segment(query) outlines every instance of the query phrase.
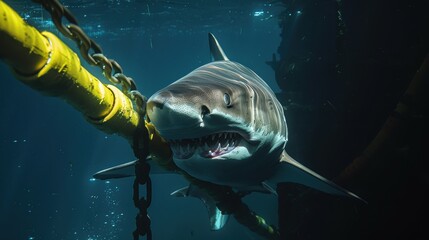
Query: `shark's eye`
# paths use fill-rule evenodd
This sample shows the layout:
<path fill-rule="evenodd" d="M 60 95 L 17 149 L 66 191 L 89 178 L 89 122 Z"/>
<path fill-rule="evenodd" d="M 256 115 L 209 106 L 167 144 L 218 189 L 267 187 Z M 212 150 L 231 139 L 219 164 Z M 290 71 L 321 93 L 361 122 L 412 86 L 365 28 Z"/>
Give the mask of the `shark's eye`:
<path fill-rule="evenodd" d="M 229 94 L 228 93 L 224 93 L 224 101 L 225 103 L 228 108 L 231 107 L 232 107 L 231 98 Z"/>

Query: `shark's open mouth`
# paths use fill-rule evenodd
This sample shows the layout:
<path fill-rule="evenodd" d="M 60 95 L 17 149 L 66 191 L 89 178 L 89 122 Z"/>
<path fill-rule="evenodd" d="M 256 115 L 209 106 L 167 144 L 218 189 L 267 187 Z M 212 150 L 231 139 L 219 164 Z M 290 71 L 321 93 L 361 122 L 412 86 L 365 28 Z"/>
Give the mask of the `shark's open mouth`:
<path fill-rule="evenodd" d="M 202 157 L 208 158 L 212 158 L 223 155 L 230 152 L 238 146 L 239 142 L 243 139 L 241 135 L 237 133 L 233 132 L 222 132 L 205 136 L 198 138 L 194 138 L 175 140 L 170 140 L 168 141 L 173 152 L 174 157 L 177 159 L 187 159 L 194 155 L 195 152 L 199 153 Z"/>

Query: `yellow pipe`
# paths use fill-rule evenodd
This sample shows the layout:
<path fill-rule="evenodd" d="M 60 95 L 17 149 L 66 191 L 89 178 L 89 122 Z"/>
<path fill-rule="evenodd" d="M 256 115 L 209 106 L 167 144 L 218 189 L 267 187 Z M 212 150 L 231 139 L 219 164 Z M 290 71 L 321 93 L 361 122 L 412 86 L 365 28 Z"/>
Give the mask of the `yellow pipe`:
<path fill-rule="evenodd" d="M 2 1 L 0 1 L 0 57 L 16 70 L 24 75 L 34 74 L 44 66 L 49 57 L 49 51 L 50 47 L 47 39 L 39 34 L 38 30 L 30 26 L 12 9 Z"/>
<path fill-rule="evenodd" d="M 11 66 L 17 79 L 29 86 L 49 96 L 55 96 L 63 99 L 83 114 L 89 122 L 104 132 L 121 135 L 131 142 L 140 120 L 143 120 L 135 110 L 130 99 L 113 85 L 105 85 L 81 66 L 78 56 L 65 44 L 52 33 L 39 31 L 26 23 L 15 11 L 2 1 L 0 1 L 0 58 Z M 168 161 L 171 157 L 171 152 L 167 144 L 152 125 L 145 122 L 147 128 L 151 137 L 151 154 Z"/>
<path fill-rule="evenodd" d="M 28 75 L 21 74 L 19 70 L 15 70 L 15 74 L 16 78 L 31 87 L 49 96 L 57 96 L 65 100 L 85 115 L 88 119 L 101 124 L 106 116 L 116 114 L 111 110 L 116 110 L 121 102 L 127 103 L 122 99 L 126 97 L 122 93 L 113 86 L 109 88 L 102 83 L 85 69 L 81 66 L 79 58 L 72 50 L 53 34 L 48 32 L 37 33 L 47 39 L 50 44 L 49 51 L 49 57 L 42 68 L 34 74 Z M 135 120 L 134 127 L 138 121 L 138 115 Z M 119 102 L 115 102 L 115 98 L 119 98 Z"/>

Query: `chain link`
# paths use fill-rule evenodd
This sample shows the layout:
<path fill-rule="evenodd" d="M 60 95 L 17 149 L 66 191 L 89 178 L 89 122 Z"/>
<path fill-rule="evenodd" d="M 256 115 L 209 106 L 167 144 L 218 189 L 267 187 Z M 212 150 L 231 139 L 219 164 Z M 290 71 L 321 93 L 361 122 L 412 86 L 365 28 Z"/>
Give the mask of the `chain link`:
<path fill-rule="evenodd" d="M 73 14 L 57 0 L 32 0 L 32 1 L 40 4 L 51 14 L 52 20 L 59 31 L 65 36 L 75 41 L 80 51 L 81 55 L 90 65 L 97 66 L 101 69 L 104 76 L 113 84 L 121 86 L 123 93 L 131 99 L 136 107 L 136 111 L 143 117 L 146 116 L 146 98 L 141 93 L 137 91 L 136 85 L 133 79 L 124 74 L 120 65 L 115 60 L 107 58 L 103 53 L 101 47 L 82 30 Z M 69 23 L 67 25 L 62 22 L 64 17 Z"/>
<path fill-rule="evenodd" d="M 152 192 L 152 185 L 151 180 L 149 177 L 150 165 L 145 161 L 141 161 L 139 160 L 136 164 L 135 169 L 136 173 L 136 177 L 134 181 L 133 188 L 133 201 L 135 206 L 139 211 L 136 217 L 136 229 L 133 233 L 134 240 L 138 240 L 140 236 L 146 236 L 148 240 L 152 240 L 152 234 L 150 226 L 151 224 L 151 220 L 149 216 L 147 211 L 150 206 L 151 202 Z M 146 185 L 146 199 L 144 196 L 140 196 L 140 190 L 139 192 L 140 185 Z"/>
<path fill-rule="evenodd" d="M 149 174 L 150 170 L 150 166 L 145 159 L 149 156 L 149 150 L 147 146 L 149 145 L 149 134 L 147 128 L 143 126 L 144 127 L 137 128 L 136 132 L 134 136 L 132 148 L 133 148 L 134 154 L 138 159 L 135 165 L 135 178 L 133 186 L 133 200 L 135 207 L 139 209 L 139 211 L 136 217 L 136 229 L 133 233 L 134 240 L 138 240 L 140 236 L 146 236 L 146 240 L 152 240 L 152 234 L 150 226 L 151 222 L 150 218 L 148 214 L 147 210 L 150 206 L 152 199 L 152 183 Z M 140 196 L 140 185 L 146 186 L 146 199 L 144 196 Z"/>

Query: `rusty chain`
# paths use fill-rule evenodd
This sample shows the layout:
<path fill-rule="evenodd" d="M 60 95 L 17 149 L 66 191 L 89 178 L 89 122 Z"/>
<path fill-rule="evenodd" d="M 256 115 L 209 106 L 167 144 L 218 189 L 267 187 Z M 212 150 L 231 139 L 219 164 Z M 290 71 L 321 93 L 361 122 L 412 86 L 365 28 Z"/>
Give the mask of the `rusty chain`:
<path fill-rule="evenodd" d="M 107 58 L 103 53 L 101 47 L 80 28 L 76 19 L 71 12 L 57 0 L 31 0 L 40 4 L 49 12 L 56 27 L 63 35 L 75 41 L 80 51 L 81 55 L 90 65 L 97 66 L 101 69 L 104 76 L 113 84 L 121 86 L 123 93 L 133 101 L 137 111 L 143 119 L 146 115 L 146 105 L 147 99 L 137 90 L 136 85 L 133 79 L 125 75 L 120 65 L 115 60 Z M 140 236 L 146 236 L 147 240 L 152 240 L 152 234 L 150 226 L 151 221 L 147 211 L 151 203 L 152 193 L 152 187 L 151 180 L 149 176 L 150 166 L 145 160 L 149 154 L 148 145 L 149 138 L 147 130 L 144 126 L 139 126 L 136 131 L 132 148 L 138 160 L 135 167 L 135 173 L 136 175 L 133 186 L 133 199 L 135 207 L 139 209 L 136 219 L 136 229 L 133 233 L 133 239 L 138 240 Z M 146 198 L 140 195 L 140 185 L 146 185 Z M 65 17 L 70 24 L 63 24 L 63 17 Z"/>
<path fill-rule="evenodd" d="M 41 4 L 51 15 L 53 22 L 59 31 L 65 36 L 75 41 L 80 51 L 81 55 L 90 65 L 97 66 L 101 69 L 104 76 L 113 84 L 120 85 L 124 94 L 131 99 L 136 107 L 137 112 L 144 117 L 146 114 L 146 97 L 141 94 L 137 89 L 134 80 L 124 74 L 120 65 L 114 59 L 109 59 L 104 55 L 101 47 L 82 30 L 73 14 L 57 0 L 31 0 L 34 2 Z M 64 25 L 63 21 L 64 17 L 69 23 Z"/>

